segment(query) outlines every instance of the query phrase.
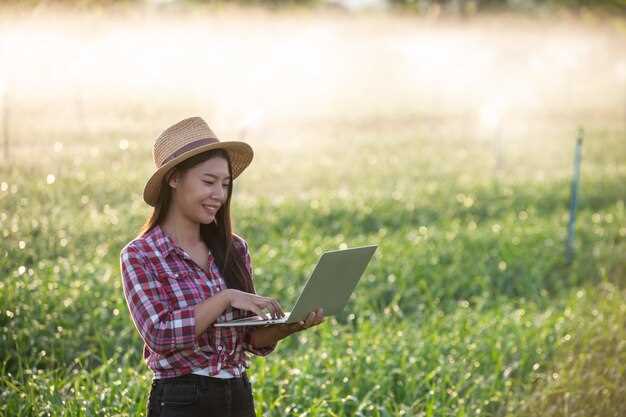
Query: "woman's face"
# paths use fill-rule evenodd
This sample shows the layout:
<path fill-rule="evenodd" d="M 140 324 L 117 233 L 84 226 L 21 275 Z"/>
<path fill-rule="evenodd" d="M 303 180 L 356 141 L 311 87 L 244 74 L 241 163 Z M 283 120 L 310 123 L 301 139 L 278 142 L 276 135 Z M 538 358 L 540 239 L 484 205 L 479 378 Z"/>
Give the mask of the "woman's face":
<path fill-rule="evenodd" d="M 222 157 L 217 156 L 198 164 L 182 175 L 178 173 L 170 178 L 169 184 L 173 189 L 173 203 L 182 214 L 194 222 L 206 224 L 213 222 L 217 212 L 226 201 L 228 194 L 228 189 L 231 185 L 227 161 Z"/>

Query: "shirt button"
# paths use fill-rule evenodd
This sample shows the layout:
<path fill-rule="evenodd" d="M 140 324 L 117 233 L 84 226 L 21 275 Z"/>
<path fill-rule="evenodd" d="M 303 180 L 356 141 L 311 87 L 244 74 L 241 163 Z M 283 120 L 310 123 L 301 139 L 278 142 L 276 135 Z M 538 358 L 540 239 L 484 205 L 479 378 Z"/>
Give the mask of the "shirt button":
<path fill-rule="evenodd" d="M 222 351 L 223 350 L 223 346 L 219 345 L 218 348 L 219 351 Z"/>

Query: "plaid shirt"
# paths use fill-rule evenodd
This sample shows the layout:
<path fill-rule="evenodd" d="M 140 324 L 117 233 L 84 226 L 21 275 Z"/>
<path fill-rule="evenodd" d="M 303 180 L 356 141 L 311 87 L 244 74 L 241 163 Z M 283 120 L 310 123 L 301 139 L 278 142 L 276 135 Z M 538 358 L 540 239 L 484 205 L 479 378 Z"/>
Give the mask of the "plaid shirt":
<path fill-rule="evenodd" d="M 144 342 L 143 357 L 156 378 L 168 378 L 190 373 L 193 369 L 208 367 L 210 375 L 216 375 L 223 369 L 238 377 L 249 367 L 245 352 L 265 356 L 274 350 L 277 345 L 261 348 L 254 348 L 250 342 L 251 327 L 214 327 L 210 325 L 199 337 L 195 336 L 195 305 L 227 288 L 224 279 L 209 252 L 208 274 L 157 225 L 145 234 L 134 239 L 121 250 L 120 261 L 124 295 L 133 322 Z M 247 242 L 238 235 L 233 234 L 234 247 L 244 257 L 245 265 L 252 276 L 251 262 Z M 248 316 L 249 312 L 229 307 L 216 320 L 220 322 Z"/>

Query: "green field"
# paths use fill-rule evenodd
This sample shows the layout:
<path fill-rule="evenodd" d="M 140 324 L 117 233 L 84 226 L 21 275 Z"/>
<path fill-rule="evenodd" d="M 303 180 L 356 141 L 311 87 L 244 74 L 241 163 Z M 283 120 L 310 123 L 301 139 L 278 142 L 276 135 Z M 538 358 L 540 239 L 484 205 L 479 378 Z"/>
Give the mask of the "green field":
<path fill-rule="evenodd" d="M 233 215 L 237 230 L 250 244 L 258 293 L 277 297 L 285 307 L 299 290 L 321 250 L 375 243 L 381 245 L 345 312 L 315 328 L 282 341 L 272 356 L 253 359 L 250 372 L 259 416 L 523 416 L 625 416 L 626 328 L 625 215 L 626 152 L 621 131 L 594 127 L 586 130 L 576 238 L 576 257 L 572 265 L 565 265 L 563 253 L 575 129 L 564 129 L 546 141 L 511 142 L 505 147 L 502 171 L 494 174 L 490 140 L 439 134 L 420 123 L 363 120 L 352 124 L 327 124 L 323 140 L 286 147 L 256 144 L 256 160 L 235 184 Z M 0 416 L 118 416 L 143 414 L 151 375 L 141 359 L 141 341 L 130 320 L 121 289 L 118 252 L 136 233 L 149 212 L 139 196 L 151 166 L 151 136 L 122 131 L 92 138 L 91 151 L 69 135 L 62 151 L 51 142 L 41 160 L 23 159 L 0 168 L 0 353 Z"/>

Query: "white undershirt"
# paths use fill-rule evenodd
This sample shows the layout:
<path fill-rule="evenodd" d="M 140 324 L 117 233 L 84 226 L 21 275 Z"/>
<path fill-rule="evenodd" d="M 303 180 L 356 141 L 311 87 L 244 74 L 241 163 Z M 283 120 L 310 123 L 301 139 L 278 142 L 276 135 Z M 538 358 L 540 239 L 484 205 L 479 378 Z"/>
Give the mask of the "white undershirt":
<path fill-rule="evenodd" d="M 214 375 L 210 375 L 209 373 L 209 369 L 210 368 L 207 367 L 203 368 L 198 368 L 194 369 L 191 373 L 199 375 L 201 375 L 226 379 L 227 378 L 234 378 L 235 376 L 231 373 L 222 368 L 218 374 Z"/>

